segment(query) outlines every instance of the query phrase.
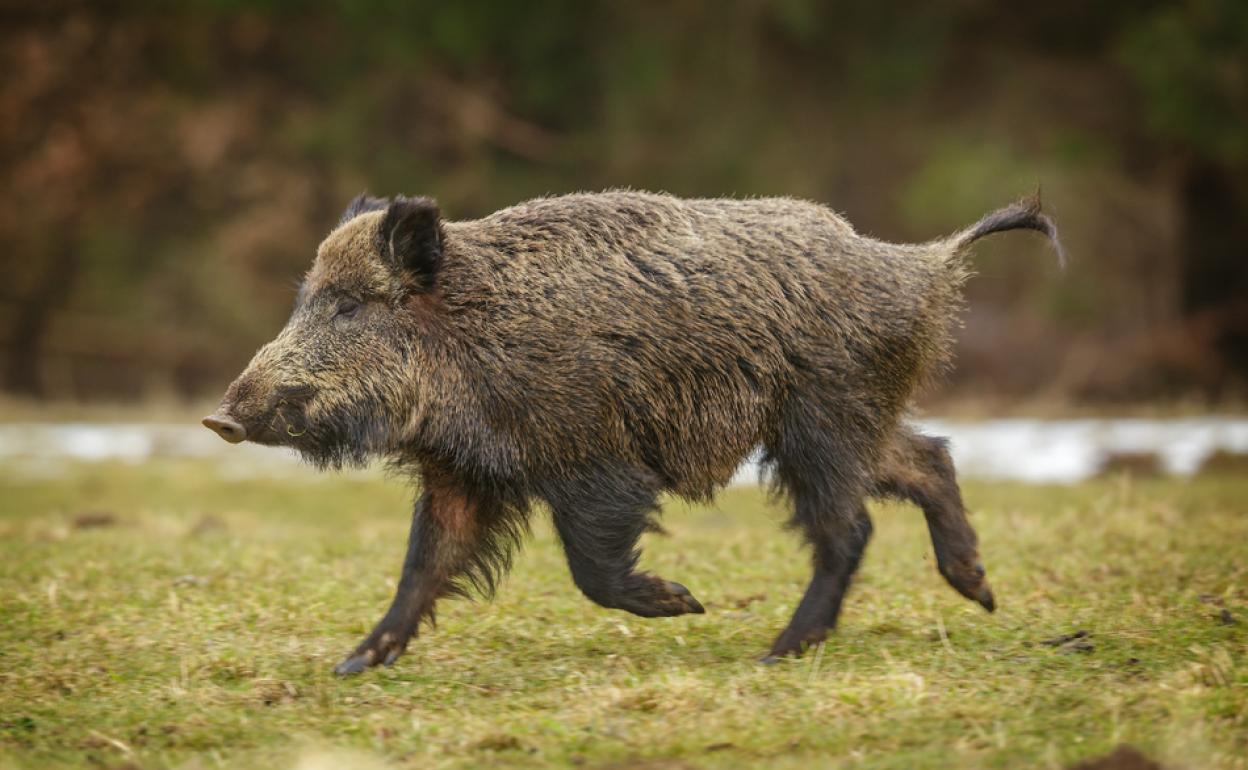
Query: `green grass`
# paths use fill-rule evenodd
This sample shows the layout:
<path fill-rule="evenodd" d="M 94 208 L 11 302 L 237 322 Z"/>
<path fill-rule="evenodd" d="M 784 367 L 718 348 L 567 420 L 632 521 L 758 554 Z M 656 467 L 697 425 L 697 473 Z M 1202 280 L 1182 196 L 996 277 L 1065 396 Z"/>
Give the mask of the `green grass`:
<path fill-rule="evenodd" d="M 837 767 L 1061 767 L 1127 742 L 1180 766 L 1244 768 L 1248 746 L 1248 479 L 1230 476 L 1186 482 L 1109 479 L 1071 488 L 989 484 L 965 486 L 1000 609 L 992 616 L 959 597 L 936 575 L 920 513 L 905 506 L 875 506 L 876 533 L 836 635 L 805 659 L 766 668 L 753 662 L 783 625 L 804 586 L 808 564 L 793 535 L 777 529 L 784 515 L 755 490 L 730 490 L 708 508 L 668 504 L 669 537 L 649 537 L 643 564 L 688 586 L 707 605 L 707 615 L 650 621 L 597 608 L 575 591 L 546 523 L 541 519 L 494 603 L 442 602 L 438 629 L 424 634 L 395 667 L 340 680 L 329 671 L 384 611 L 403 551 L 410 492 L 394 481 L 325 476 L 276 481 L 230 481 L 195 463 L 93 467 L 42 480 L 0 468 L 0 766 L 277 767 Z M 1078 630 L 1090 631 L 1091 652 L 1045 646 L 1041 641 Z M 80 529 L 73 520 L 88 511 L 112 513 L 113 525 Z"/>

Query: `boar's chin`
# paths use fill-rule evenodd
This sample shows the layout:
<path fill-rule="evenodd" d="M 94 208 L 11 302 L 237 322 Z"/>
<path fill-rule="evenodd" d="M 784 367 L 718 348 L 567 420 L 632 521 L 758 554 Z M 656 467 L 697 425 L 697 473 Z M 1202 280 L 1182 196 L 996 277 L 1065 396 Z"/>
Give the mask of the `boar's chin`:
<path fill-rule="evenodd" d="M 291 446 L 296 449 L 303 460 L 322 470 L 341 470 L 345 468 L 358 468 L 366 465 L 371 456 L 370 452 L 348 445 L 341 445 L 309 444 L 292 442 Z"/>
<path fill-rule="evenodd" d="M 281 443 L 296 449 L 304 460 L 322 469 L 341 469 L 347 467 L 362 467 L 373 457 L 387 452 L 388 448 L 384 419 L 363 417 L 347 412 L 324 414 L 308 424 L 303 432 L 292 431 Z"/>

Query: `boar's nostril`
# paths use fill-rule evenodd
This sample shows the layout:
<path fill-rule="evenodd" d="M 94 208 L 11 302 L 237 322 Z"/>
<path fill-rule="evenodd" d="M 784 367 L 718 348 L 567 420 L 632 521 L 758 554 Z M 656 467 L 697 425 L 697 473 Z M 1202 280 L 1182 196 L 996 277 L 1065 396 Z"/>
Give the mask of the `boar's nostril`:
<path fill-rule="evenodd" d="M 203 418 L 202 424 L 215 432 L 229 443 L 240 443 L 246 438 L 246 430 L 242 424 L 224 415 L 216 414 Z"/>

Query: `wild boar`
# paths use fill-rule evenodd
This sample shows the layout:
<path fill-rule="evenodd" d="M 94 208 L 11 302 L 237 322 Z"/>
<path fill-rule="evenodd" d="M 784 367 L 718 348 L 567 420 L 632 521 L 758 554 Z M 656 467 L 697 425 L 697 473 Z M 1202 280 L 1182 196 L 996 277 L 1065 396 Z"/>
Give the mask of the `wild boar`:
<path fill-rule="evenodd" d="M 446 221 L 430 198 L 357 198 L 319 248 L 286 327 L 257 353 L 204 424 L 227 440 L 291 446 L 320 466 L 337 467 L 383 456 L 419 484 L 406 556 L 392 605 L 367 638 L 335 670 L 344 674 L 396 660 L 442 596 L 478 591 L 490 596 L 524 534 L 535 502 L 548 504 L 576 586 L 595 603 L 650 618 L 704 612 L 702 604 L 681 584 L 638 570 L 639 537 L 655 527 L 660 493 L 706 501 L 758 447 L 774 488 L 792 504 L 791 522 L 813 549 L 813 577 L 794 614 L 764 660 L 800 653 L 834 627 L 842 600 L 873 529 L 863 499 L 887 495 L 913 501 L 925 512 L 941 573 L 955 589 L 992 611 L 994 603 L 944 442 L 907 428 L 903 416 L 917 388 L 946 364 L 959 315 L 968 245 L 989 233 L 1024 228 L 1044 233 L 1061 255 L 1055 226 L 1033 198 L 1002 208 L 958 233 L 919 245 L 895 245 L 860 235 L 841 217 L 823 205 L 792 199 L 684 199 L 640 192 L 616 191 L 536 199 L 473 221 Z"/>

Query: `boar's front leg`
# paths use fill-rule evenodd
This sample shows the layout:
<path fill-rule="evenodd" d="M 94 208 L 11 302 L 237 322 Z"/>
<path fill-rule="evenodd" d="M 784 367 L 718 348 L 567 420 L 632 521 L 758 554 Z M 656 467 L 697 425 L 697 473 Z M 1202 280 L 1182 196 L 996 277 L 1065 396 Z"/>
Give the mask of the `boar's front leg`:
<path fill-rule="evenodd" d="M 459 590 L 454 581 L 473 563 L 480 563 L 480 550 L 487 541 L 482 530 L 483 503 L 445 481 L 433 479 L 426 475 L 424 492 L 417 501 L 412 519 L 406 556 L 394 598 L 387 613 L 354 652 L 335 668 L 335 673 L 342 675 L 354 674 L 379 664 L 390 665 L 403 653 L 410 639 L 415 636 L 422 620 L 433 618 L 435 601 L 440 597 Z"/>
<path fill-rule="evenodd" d="M 656 510 L 657 482 L 646 472 L 624 469 L 599 469 L 590 477 L 563 482 L 545 495 L 551 507 L 556 530 L 563 545 L 574 582 L 589 599 L 604 607 L 623 610 L 642 617 L 662 617 L 705 612 L 703 605 L 682 585 L 636 569 L 640 554 L 638 541 L 644 532 L 658 529 L 652 518 Z"/>
<path fill-rule="evenodd" d="M 770 665 L 783 657 L 801 655 L 807 647 L 823 641 L 829 631 L 835 628 L 843 600 L 860 563 L 866 546 L 873 532 L 873 526 L 865 507 L 860 503 L 850 517 L 842 517 L 836 512 L 829 516 L 813 510 L 799 496 L 796 518 L 814 549 L 814 574 L 788 625 L 774 642 L 771 650 L 761 661 Z"/>

